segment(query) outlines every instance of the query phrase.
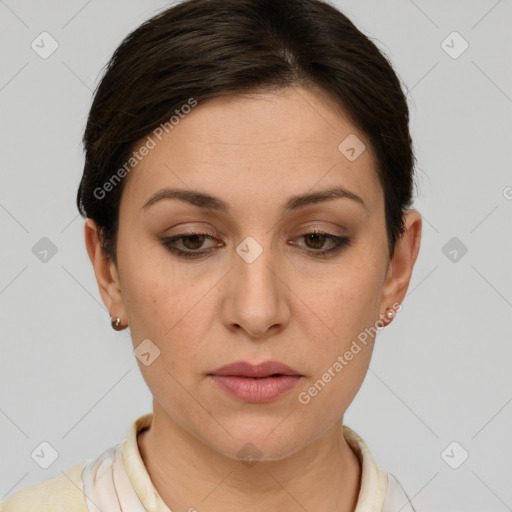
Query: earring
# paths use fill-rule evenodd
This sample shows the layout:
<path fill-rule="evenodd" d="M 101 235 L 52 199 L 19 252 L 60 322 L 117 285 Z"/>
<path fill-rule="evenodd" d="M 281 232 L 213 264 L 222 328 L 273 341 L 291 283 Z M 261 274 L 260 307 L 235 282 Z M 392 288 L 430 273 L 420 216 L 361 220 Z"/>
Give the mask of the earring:
<path fill-rule="evenodd" d="M 386 310 L 385 315 L 388 320 L 390 320 L 394 318 L 395 314 L 392 309 L 388 307 Z"/>
<path fill-rule="evenodd" d="M 118 317 L 114 319 L 115 318 L 111 317 L 111 324 L 112 328 L 116 331 L 120 331 L 124 329 L 126 327 L 121 325 L 121 321 Z"/>

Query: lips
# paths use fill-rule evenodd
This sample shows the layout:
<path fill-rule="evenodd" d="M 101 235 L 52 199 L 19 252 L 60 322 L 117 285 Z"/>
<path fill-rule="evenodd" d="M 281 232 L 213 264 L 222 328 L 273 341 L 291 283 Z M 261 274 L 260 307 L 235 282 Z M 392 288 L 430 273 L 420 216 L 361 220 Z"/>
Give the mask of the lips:
<path fill-rule="evenodd" d="M 275 361 L 266 361 L 256 365 L 242 361 L 226 365 L 210 373 L 210 375 L 229 376 L 261 378 L 273 376 L 282 376 L 286 375 L 291 376 L 301 376 L 300 372 L 297 371 L 282 363 Z"/>
<path fill-rule="evenodd" d="M 272 401 L 285 394 L 296 386 L 304 376 L 292 368 L 282 363 L 274 361 L 267 361 L 256 365 L 246 362 L 237 362 L 222 367 L 207 375 L 218 387 L 229 395 L 245 402 L 254 403 L 260 403 Z"/>

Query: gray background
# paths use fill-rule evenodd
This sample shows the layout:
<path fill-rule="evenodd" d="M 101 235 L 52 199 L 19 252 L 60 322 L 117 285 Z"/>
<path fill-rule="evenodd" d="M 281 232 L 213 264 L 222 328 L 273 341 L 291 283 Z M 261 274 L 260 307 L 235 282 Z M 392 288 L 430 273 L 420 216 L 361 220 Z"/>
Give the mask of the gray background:
<path fill-rule="evenodd" d="M 365 439 L 378 463 L 399 478 L 418 511 L 512 511 L 512 320 L 512 174 L 510 165 L 512 98 L 512 5 L 511 1 L 342 0 L 335 3 L 386 52 L 409 90 L 411 126 L 418 159 L 418 194 L 414 205 L 425 218 L 422 245 L 404 307 L 392 324 L 380 333 L 369 373 L 344 422 Z M 50 477 L 122 440 L 136 416 L 151 411 L 151 398 L 133 357 L 129 332 L 114 333 L 101 300 L 83 241 L 83 223 L 73 203 L 84 162 L 80 140 L 92 96 L 103 66 L 126 34 L 154 13 L 170 4 L 161 0 L 49 1 L 0 0 L 0 95 L 2 136 L 0 140 L 0 232 L 1 236 L 0 295 L 1 354 L 0 361 L 0 500 L 17 490 Z M 40 468 L 30 455 L 45 440 L 58 451 L 58 457 L 48 469 Z M 60 46 L 45 60 L 30 45 L 46 30 Z M 42 237 L 50 239 L 58 251 L 43 263 L 37 256 Z M 451 32 L 458 31 L 470 47 L 455 59 L 465 43 Z"/>

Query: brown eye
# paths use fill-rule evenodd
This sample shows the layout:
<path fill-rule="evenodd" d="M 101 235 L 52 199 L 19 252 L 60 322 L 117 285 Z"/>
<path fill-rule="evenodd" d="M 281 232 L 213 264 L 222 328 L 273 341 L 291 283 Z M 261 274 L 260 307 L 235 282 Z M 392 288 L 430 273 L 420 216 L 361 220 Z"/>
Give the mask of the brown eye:
<path fill-rule="evenodd" d="M 203 244 L 206 237 L 206 235 L 200 234 L 192 234 L 194 235 L 189 235 L 181 237 L 182 243 L 185 247 L 186 248 L 192 250 L 196 250 L 200 248 Z M 188 244 L 187 241 L 192 241 Z"/>
<path fill-rule="evenodd" d="M 184 233 L 171 237 L 166 237 L 161 239 L 162 245 L 170 252 L 181 257 L 188 258 L 201 258 L 207 253 L 215 250 L 215 246 L 200 250 L 207 239 L 214 241 L 214 237 L 205 233 Z M 217 246 L 223 245 L 222 243 L 218 243 Z"/>
<path fill-rule="evenodd" d="M 344 236 L 338 236 L 328 233 L 313 231 L 315 232 L 306 233 L 300 236 L 305 240 L 306 251 L 305 249 L 304 252 L 315 257 L 322 258 L 335 255 L 338 252 L 345 246 L 351 246 L 351 238 Z M 330 248 L 324 249 L 326 242 L 330 242 Z"/>
<path fill-rule="evenodd" d="M 219 242 L 210 247 L 201 250 L 206 240 L 216 241 L 214 237 L 205 233 L 185 233 L 175 236 L 162 238 L 161 243 L 168 251 L 178 256 L 185 258 L 201 258 L 221 247 L 223 243 Z M 338 236 L 327 233 L 315 232 L 306 233 L 299 237 L 305 239 L 306 249 L 302 251 L 317 258 L 323 258 L 334 255 L 345 246 L 351 246 L 351 238 L 343 236 Z M 326 242 L 330 242 L 330 248 L 324 249 Z"/>
<path fill-rule="evenodd" d="M 321 233 L 311 233 L 307 234 L 302 236 L 304 236 L 306 241 L 312 243 L 312 245 L 308 245 L 309 248 L 314 249 L 321 249 L 323 246 L 327 237 L 325 234 Z"/>

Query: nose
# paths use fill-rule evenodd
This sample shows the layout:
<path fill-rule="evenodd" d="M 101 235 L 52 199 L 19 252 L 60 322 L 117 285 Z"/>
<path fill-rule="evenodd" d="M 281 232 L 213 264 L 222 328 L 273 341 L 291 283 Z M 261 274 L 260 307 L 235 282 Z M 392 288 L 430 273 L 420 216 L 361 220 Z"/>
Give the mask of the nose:
<path fill-rule="evenodd" d="M 285 279 L 276 259 L 273 258 L 271 249 L 265 249 L 254 259 L 245 257 L 243 250 L 249 248 L 254 253 L 254 246 L 241 246 L 238 253 L 234 255 L 234 266 L 226 277 L 225 288 L 226 295 L 222 314 L 224 325 L 231 330 L 243 330 L 250 337 L 254 339 L 265 339 L 276 334 L 284 329 L 289 322 L 290 310 L 288 302 L 289 290 L 285 283 Z"/>

